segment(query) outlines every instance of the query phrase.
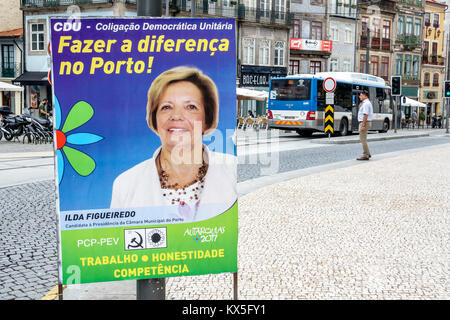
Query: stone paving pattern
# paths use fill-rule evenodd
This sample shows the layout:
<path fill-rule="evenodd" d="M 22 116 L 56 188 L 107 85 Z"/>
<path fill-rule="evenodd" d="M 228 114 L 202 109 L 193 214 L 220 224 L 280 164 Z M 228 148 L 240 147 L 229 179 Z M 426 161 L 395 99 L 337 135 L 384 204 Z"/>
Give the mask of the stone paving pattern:
<path fill-rule="evenodd" d="M 450 146 L 435 148 L 387 159 L 364 162 L 351 167 L 311 175 L 269 186 L 240 198 L 239 269 L 239 299 L 450 299 L 450 171 L 447 164 L 450 157 Z M 232 274 L 193 277 L 169 278 L 166 289 L 168 299 L 232 299 Z"/>
<path fill-rule="evenodd" d="M 1 234 L 0 241 L 0 300 L 13 299 L 41 299 L 51 288 L 57 284 L 57 249 L 56 244 L 57 234 L 55 198 L 55 186 L 53 181 L 46 181 L 29 184 L 25 184 L 7 188 L 0 188 L 0 230 Z"/>

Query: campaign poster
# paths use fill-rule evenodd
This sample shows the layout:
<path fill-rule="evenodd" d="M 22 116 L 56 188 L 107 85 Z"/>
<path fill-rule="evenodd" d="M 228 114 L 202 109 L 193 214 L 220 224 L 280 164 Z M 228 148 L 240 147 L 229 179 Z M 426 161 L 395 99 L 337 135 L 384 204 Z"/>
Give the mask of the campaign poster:
<path fill-rule="evenodd" d="M 51 18 L 51 46 L 54 107 L 57 207 L 59 222 L 60 277 L 63 284 L 83 283 L 197 275 L 237 271 L 238 211 L 237 202 L 237 156 L 233 138 L 236 122 L 236 51 L 234 19 L 179 18 L 91 18 L 69 19 Z"/>

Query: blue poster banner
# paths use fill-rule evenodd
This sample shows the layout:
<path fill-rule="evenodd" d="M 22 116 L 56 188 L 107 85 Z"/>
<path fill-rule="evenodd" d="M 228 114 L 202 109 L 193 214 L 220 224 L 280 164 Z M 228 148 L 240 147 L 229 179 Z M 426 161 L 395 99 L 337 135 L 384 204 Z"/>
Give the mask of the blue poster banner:
<path fill-rule="evenodd" d="M 228 272 L 237 271 L 237 158 L 233 138 L 236 121 L 236 51 L 234 19 L 86 18 L 72 20 L 51 18 L 52 81 L 54 98 L 55 147 L 57 169 L 58 209 L 60 236 L 61 275 L 63 284 Z"/>

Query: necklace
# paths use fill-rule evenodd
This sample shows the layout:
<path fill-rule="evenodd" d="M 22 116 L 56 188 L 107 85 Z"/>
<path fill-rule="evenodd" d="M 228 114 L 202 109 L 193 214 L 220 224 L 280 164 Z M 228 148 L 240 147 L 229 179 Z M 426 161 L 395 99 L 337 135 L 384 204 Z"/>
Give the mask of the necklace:
<path fill-rule="evenodd" d="M 199 168 L 195 179 L 185 185 L 181 185 L 176 182 L 169 185 L 169 176 L 167 172 L 162 168 L 161 161 L 160 157 L 158 157 L 159 166 L 161 170 L 159 173 L 159 178 L 163 196 L 168 199 L 170 204 L 174 205 L 178 203 L 180 206 L 179 211 L 181 210 L 185 213 L 187 208 L 184 206 L 188 206 L 188 202 L 195 202 L 195 211 L 197 211 L 200 200 L 200 195 L 204 187 L 204 182 L 207 170 L 207 166 L 204 160 L 202 164 Z"/>

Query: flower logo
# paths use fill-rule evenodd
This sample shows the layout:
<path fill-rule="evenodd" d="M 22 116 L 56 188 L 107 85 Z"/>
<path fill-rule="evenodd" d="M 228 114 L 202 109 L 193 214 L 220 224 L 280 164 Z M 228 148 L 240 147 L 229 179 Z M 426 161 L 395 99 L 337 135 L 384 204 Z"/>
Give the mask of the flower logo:
<path fill-rule="evenodd" d="M 84 124 L 92 118 L 94 111 L 90 104 L 84 101 L 77 102 L 70 110 L 61 129 L 61 108 L 58 100 L 55 96 L 55 118 L 57 158 L 58 176 L 59 184 L 63 177 L 65 164 L 63 154 L 64 153 L 71 167 L 81 176 L 88 176 L 93 172 L 96 166 L 95 160 L 85 153 L 71 147 L 67 146 L 67 143 L 74 145 L 86 145 L 98 142 L 104 138 L 100 136 L 90 133 L 76 133 L 68 135 L 66 134 Z"/>

